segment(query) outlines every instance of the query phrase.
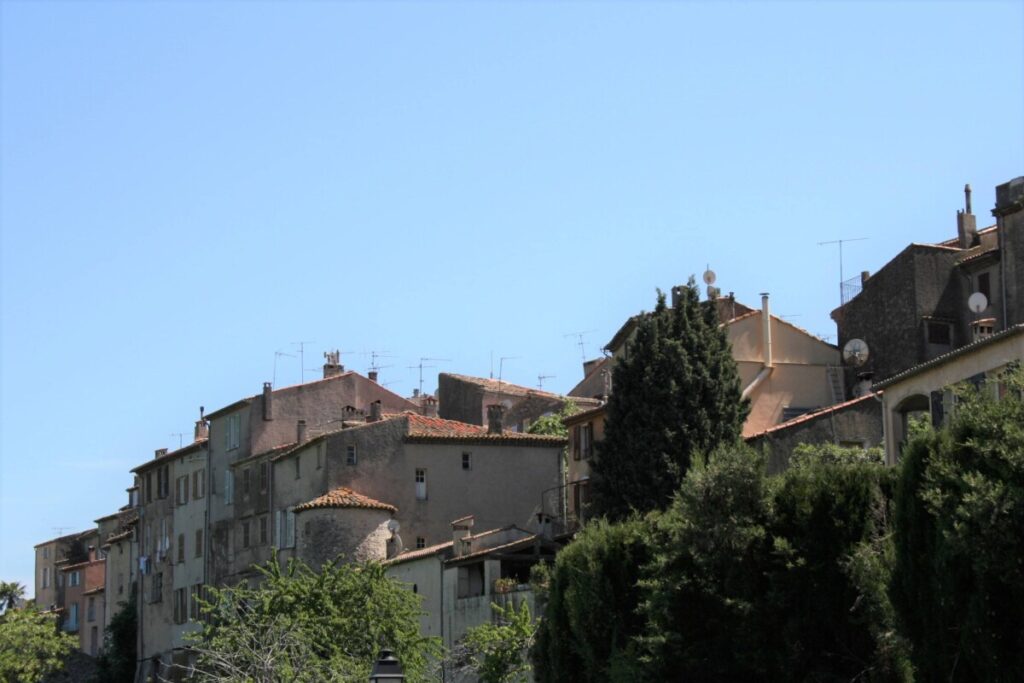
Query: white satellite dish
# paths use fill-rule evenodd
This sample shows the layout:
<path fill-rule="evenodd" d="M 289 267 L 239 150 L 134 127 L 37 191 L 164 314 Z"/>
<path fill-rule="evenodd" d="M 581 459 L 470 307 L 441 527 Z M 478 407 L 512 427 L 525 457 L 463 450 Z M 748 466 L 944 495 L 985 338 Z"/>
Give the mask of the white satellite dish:
<path fill-rule="evenodd" d="M 703 274 L 703 280 L 705 284 L 709 285 L 713 285 L 716 281 L 716 275 L 714 271 L 707 269 Z"/>
<path fill-rule="evenodd" d="M 975 313 L 980 313 L 988 307 L 988 300 L 984 293 L 976 292 L 971 294 L 968 300 L 968 306 L 971 311 Z"/>
<path fill-rule="evenodd" d="M 862 340 L 858 338 L 854 338 L 849 340 L 844 346 L 843 351 L 843 358 L 846 363 L 855 367 L 860 367 L 868 360 L 869 350 L 867 344 Z"/>
<path fill-rule="evenodd" d="M 394 534 L 400 530 L 400 523 L 396 519 L 392 519 L 387 522 L 387 527 L 390 532 Z"/>

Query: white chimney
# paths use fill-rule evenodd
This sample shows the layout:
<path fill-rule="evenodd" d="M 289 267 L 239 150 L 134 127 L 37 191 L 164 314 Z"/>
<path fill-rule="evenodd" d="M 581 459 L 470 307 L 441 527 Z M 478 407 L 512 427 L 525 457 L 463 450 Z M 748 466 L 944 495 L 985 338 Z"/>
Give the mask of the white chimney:
<path fill-rule="evenodd" d="M 761 293 L 762 301 L 762 317 L 763 339 L 763 352 L 764 358 L 763 363 L 765 367 L 773 367 L 772 339 L 771 334 L 771 319 L 769 303 L 769 293 L 765 292 Z"/>

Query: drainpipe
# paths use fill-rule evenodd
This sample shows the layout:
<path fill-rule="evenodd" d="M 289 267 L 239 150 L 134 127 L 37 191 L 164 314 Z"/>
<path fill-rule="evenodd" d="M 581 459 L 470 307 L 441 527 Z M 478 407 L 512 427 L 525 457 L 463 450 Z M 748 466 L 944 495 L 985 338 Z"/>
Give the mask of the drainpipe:
<path fill-rule="evenodd" d="M 774 367 L 771 334 L 771 318 L 769 304 L 769 294 L 766 292 L 761 294 L 762 300 L 762 334 L 763 356 L 763 366 L 760 372 L 742 392 L 741 399 L 747 399 L 772 372 Z"/>

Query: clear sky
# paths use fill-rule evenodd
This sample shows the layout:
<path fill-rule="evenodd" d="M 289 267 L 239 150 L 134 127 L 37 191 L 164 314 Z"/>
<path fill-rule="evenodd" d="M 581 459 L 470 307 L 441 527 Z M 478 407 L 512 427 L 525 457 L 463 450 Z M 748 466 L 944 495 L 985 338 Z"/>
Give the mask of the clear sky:
<path fill-rule="evenodd" d="M 979 226 L 990 224 L 995 185 L 1024 174 L 1024 2 L 698 3 L 182 3 L 3 2 L 0 40 L 0 229 L 2 229 L 2 425 L 0 425 L 0 579 L 26 583 L 32 594 L 32 545 L 87 526 L 126 502 L 130 468 L 189 437 L 200 405 L 212 410 L 256 392 L 274 373 L 275 350 L 295 355 L 305 343 L 307 379 L 318 376 L 324 350 L 339 348 L 345 364 L 364 373 L 377 351 L 383 383 L 408 395 L 417 383 L 416 363 L 424 356 L 451 360 L 428 363 L 426 389 L 435 390 L 438 370 L 486 376 L 500 362 L 506 380 L 567 392 L 581 377 L 579 339 L 593 358 L 629 315 L 654 306 L 655 288 L 667 289 L 711 265 L 722 290 L 758 303 L 758 292 L 771 291 L 774 312 L 822 336 L 836 338 L 829 312 L 839 302 L 837 248 L 818 241 L 868 237 L 845 247 L 845 276 L 877 269 L 911 241 L 937 241 L 954 235 L 964 182 L 972 184 Z M 301 381 L 298 357 L 278 356 L 276 382 L 279 387 Z"/>

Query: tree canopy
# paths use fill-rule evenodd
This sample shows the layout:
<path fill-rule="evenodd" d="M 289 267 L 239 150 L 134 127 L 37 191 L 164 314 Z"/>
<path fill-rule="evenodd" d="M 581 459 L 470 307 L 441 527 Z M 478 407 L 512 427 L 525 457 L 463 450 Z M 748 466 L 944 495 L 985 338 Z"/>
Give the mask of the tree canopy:
<path fill-rule="evenodd" d="M 654 312 L 638 316 L 635 333 L 613 367 L 613 390 L 609 398 L 604 439 L 597 444 L 597 457 L 592 465 L 592 513 L 620 520 L 632 513 L 666 508 L 696 456 L 738 439 L 750 406 L 741 396 L 738 374 L 726 333 L 719 325 L 715 304 L 702 304 L 692 277 L 687 286 L 678 288 L 678 301 L 670 309 L 660 290 Z"/>
<path fill-rule="evenodd" d="M 233 681 L 255 683 L 282 681 L 335 683 L 364 682 L 381 649 L 391 649 L 402 662 L 408 682 L 427 680 L 430 667 L 441 659 L 439 639 L 422 637 L 419 630 L 420 597 L 387 576 L 379 563 L 328 562 L 317 572 L 294 558 L 282 569 L 275 555 L 266 566 L 258 567 L 258 588 L 243 583 L 226 589 L 210 588 L 210 599 L 203 604 L 208 621 L 200 632 L 192 636 L 194 648 L 198 654 L 198 681 Z"/>
<path fill-rule="evenodd" d="M 38 683 L 47 676 L 61 670 L 66 660 L 77 647 L 77 640 L 71 636 L 58 630 L 55 615 L 30 609 L 9 609 L 0 618 L 0 683 Z"/>

